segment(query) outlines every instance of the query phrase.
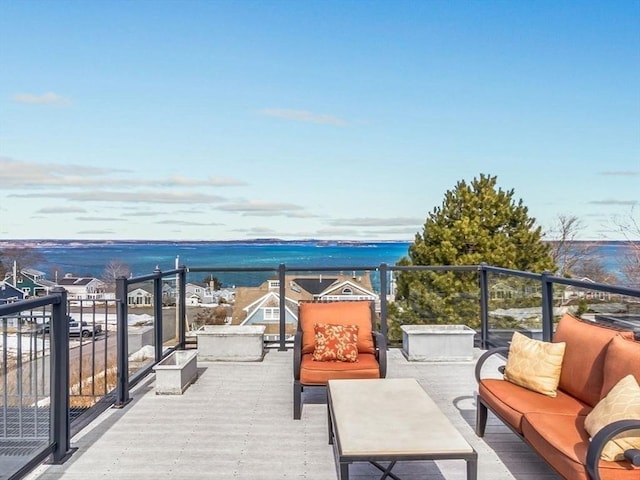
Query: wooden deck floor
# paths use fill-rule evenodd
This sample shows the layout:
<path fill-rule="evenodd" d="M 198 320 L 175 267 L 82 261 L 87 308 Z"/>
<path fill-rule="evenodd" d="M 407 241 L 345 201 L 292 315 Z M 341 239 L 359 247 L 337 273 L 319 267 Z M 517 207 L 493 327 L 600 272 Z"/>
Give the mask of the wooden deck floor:
<path fill-rule="evenodd" d="M 301 421 L 292 420 L 292 352 L 269 350 L 262 363 L 199 363 L 199 379 L 180 396 L 155 395 L 153 374 L 132 391 L 132 402 L 123 409 L 109 409 L 72 439 L 73 456 L 63 465 L 42 465 L 26 477 L 31 480 L 145 479 L 235 479 L 258 480 L 286 479 L 329 480 L 337 478 L 331 447 L 327 444 L 327 415 L 324 389 L 306 389 Z M 408 362 L 398 349 L 390 349 L 388 377 L 416 378 L 477 452 L 479 457 L 478 478 L 482 480 L 555 480 L 559 478 L 510 430 L 490 416 L 485 439 L 478 439 L 474 432 L 475 412 L 473 363 L 443 364 Z M 463 480 L 466 476 L 464 461 L 448 461 L 399 463 L 393 472 L 406 480 Z M 353 464 L 350 477 L 356 480 L 377 479 L 381 474 L 368 464 Z"/>

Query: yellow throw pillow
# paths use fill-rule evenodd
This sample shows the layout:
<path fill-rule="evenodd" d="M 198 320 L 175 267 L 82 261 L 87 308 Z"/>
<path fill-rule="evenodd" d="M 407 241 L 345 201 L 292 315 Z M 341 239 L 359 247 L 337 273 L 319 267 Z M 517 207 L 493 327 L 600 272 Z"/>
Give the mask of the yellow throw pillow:
<path fill-rule="evenodd" d="M 551 343 L 531 339 L 520 333 L 514 332 L 510 346 L 504 376 L 505 380 L 539 393 L 552 397 L 556 397 L 566 342 Z"/>
<path fill-rule="evenodd" d="M 640 387 L 633 375 L 627 375 L 618 382 L 603 399 L 601 399 L 587 416 L 585 420 L 585 429 L 592 437 L 605 426 L 618 420 L 631 419 L 640 419 Z M 630 430 L 617 436 L 606 444 L 601 454 L 601 459 L 609 461 L 619 461 L 624 460 L 624 451 L 631 449 L 640 449 L 640 430 Z"/>

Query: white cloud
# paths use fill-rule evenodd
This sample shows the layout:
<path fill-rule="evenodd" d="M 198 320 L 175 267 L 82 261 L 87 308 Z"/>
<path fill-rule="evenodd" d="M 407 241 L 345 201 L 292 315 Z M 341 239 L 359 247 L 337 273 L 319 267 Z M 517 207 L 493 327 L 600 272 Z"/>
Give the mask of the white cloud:
<path fill-rule="evenodd" d="M 231 177 L 210 177 L 204 180 L 195 179 L 179 176 L 173 176 L 161 182 L 161 185 L 168 186 L 214 186 L 218 187 L 235 186 L 243 186 L 247 185 L 247 182 Z"/>
<path fill-rule="evenodd" d="M 288 203 L 266 202 L 257 202 L 249 201 L 251 202 L 232 203 L 216 207 L 220 210 L 225 211 L 242 213 L 244 215 L 268 216 L 283 215 L 293 212 L 303 210 L 303 207 L 293 204 Z"/>
<path fill-rule="evenodd" d="M 39 214 L 58 214 L 79 213 L 85 213 L 86 211 L 85 209 L 78 207 L 44 207 L 35 211 L 34 213 Z"/>
<path fill-rule="evenodd" d="M 64 186 L 76 188 L 85 188 L 91 186 L 96 186 L 116 188 L 128 188 L 132 186 L 143 187 L 227 187 L 248 185 L 245 181 L 231 177 L 210 177 L 204 180 L 178 176 L 157 180 L 152 178 L 142 179 L 134 175 L 130 175 L 130 171 L 120 169 L 93 167 L 84 165 L 40 163 L 16 160 L 8 157 L 0 157 L 0 187 L 13 189 L 24 188 L 36 188 L 52 186 Z M 119 175 L 124 173 L 128 175 L 124 177 Z"/>
<path fill-rule="evenodd" d="M 333 226 L 368 227 L 388 227 L 399 226 L 401 227 L 411 225 L 419 225 L 423 223 L 423 219 L 413 218 L 404 218 L 400 217 L 394 218 L 381 218 L 364 217 L 360 218 L 337 219 L 329 221 L 328 224 Z"/>
<path fill-rule="evenodd" d="M 260 115 L 273 117 L 296 121 L 319 124 L 324 124 L 338 126 L 346 126 L 347 122 L 339 117 L 323 114 L 316 114 L 312 112 L 302 110 L 282 109 L 263 109 L 258 112 Z"/>
<path fill-rule="evenodd" d="M 83 221 L 104 222 L 102 221 L 111 222 L 115 221 L 118 222 L 128 222 L 128 218 L 118 217 L 105 217 L 95 216 L 93 217 L 76 217 L 77 222 L 78 221 Z"/>
<path fill-rule="evenodd" d="M 153 222 L 156 224 L 169 225 L 192 226 L 218 226 L 223 225 L 219 223 L 207 222 L 198 222 L 179 220 L 163 220 L 161 221 Z"/>
<path fill-rule="evenodd" d="M 604 171 L 606 172 L 601 172 L 601 175 L 608 176 L 640 176 L 640 171 Z"/>
<path fill-rule="evenodd" d="M 57 105 L 59 106 L 68 105 L 72 102 L 69 98 L 59 95 L 53 92 L 48 92 L 40 95 L 29 93 L 20 93 L 16 94 L 11 97 L 14 102 L 26 104 L 41 105 Z"/>
<path fill-rule="evenodd" d="M 29 198 L 63 198 L 74 201 L 112 202 L 135 203 L 185 204 L 201 203 L 205 204 L 219 202 L 224 200 L 224 198 L 216 195 L 197 193 L 198 192 L 171 192 L 149 191 L 128 192 L 120 191 L 106 191 L 92 190 L 94 191 L 72 192 L 49 192 L 22 194 L 11 194 L 10 197 Z"/>
<path fill-rule="evenodd" d="M 6 157 L 0 157 L 0 187 L 13 188 L 23 188 L 59 185 L 84 187 L 90 185 L 102 184 L 104 176 L 111 174 L 113 170 L 82 165 L 64 164 L 43 164 L 16 160 Z"/>
<path fill-rule="evenodd" d="M 632 200 L 604 199 L 606 200 L 597 200 L 586 202 L 594 205 L 601 205 L 622 206 L 633 206 L 638 204 L 638 201 Z"/>

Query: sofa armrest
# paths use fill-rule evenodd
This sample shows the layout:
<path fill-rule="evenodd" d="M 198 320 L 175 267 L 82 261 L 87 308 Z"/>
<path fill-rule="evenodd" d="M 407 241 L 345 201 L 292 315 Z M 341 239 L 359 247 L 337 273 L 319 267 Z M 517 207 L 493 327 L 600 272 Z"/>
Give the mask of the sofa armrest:
<path fill-rule="evenodd" d="M 592 480 L 600 480 L 598 469 L 601 454 L 606 443 L 614 437 L 626 431 L 640 429 L 640 420 L 626 419 L 614 422 L 602 428 L 592 439 L 587 450 L 586 467 L 589 475 Z M 625 452 L 625 456 L 634 466 L 640 466 L 640 451 L 633 449 Z"/>
<path fill-rule="evenodd" d="M 302 353 L 302 332 L 298 331 L 295 335 L 294 340 L 293 363 L 293 371 L 295 380 L 300 380 L 300 376 Z"/>
<path fill-rule="evenodd" d="M 509 347 L 498 347 L 489 350 L 482 354 L 479 358 L 476 364 L 475 371 L 475 377 L 477 382 L 479 383 L 481 379 L 481 371 L 484 364 L 488 359 L 494 355 L 503 355 L 506 357 L 508 355 Z M 504 369 L 503 366 L 499 368 L 500 373 L 504 373 Z"/>
<path fill-rule="evenodd" d="M 387 361 L 387 346 L 386 339 L 380 332 L 374 331 L 372 332 L 376 351 L 376 356 L 379 362 L 380 378 L 386 378 Z"/>

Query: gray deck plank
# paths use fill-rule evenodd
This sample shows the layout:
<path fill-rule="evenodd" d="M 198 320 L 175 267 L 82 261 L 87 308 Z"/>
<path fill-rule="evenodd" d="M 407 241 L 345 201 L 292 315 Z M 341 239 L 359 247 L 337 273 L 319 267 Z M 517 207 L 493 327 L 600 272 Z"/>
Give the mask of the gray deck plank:
<path fill-rule="evenodd" d="M 109 409 L 72 439 L 72 446 L 78 450 L 63 465 L 42 465 L 26 477 L 30 480 L 109 478 L 145 480 L 170 478 L 267 480 L 280 479 L 328 480 L 337 478 L 331 446 L 327 442 L 327 412 L 324 389 L 305 389 L 302 420 L 292 420 L 292 352 L 269 350 L 262 362 L 234 362 L 199 363 L 200 377 L 181 396 L 155 395 L 153 374 L 134 389 L 131 403 L 122 409 Z M 473 363 L 436 364 L 407 361 L 399 349 L 390 349 L 388 376 L 398 378 L 416 378 L 479 455 L 478 478 L 482 480 L 555 480 L 559 478 L 515 435 L 491 416 L 485 438 L 480 440 L 474 433 L 476 384 L 473 375 Z M 464 461 L 455 461 L 399 463 L 393 471 L 406 480 L 462 480 L 466 477 Z M 367 464 L 353 464 L 350 477 L 356 480 L 379 478 L 377 470 Z"/>

